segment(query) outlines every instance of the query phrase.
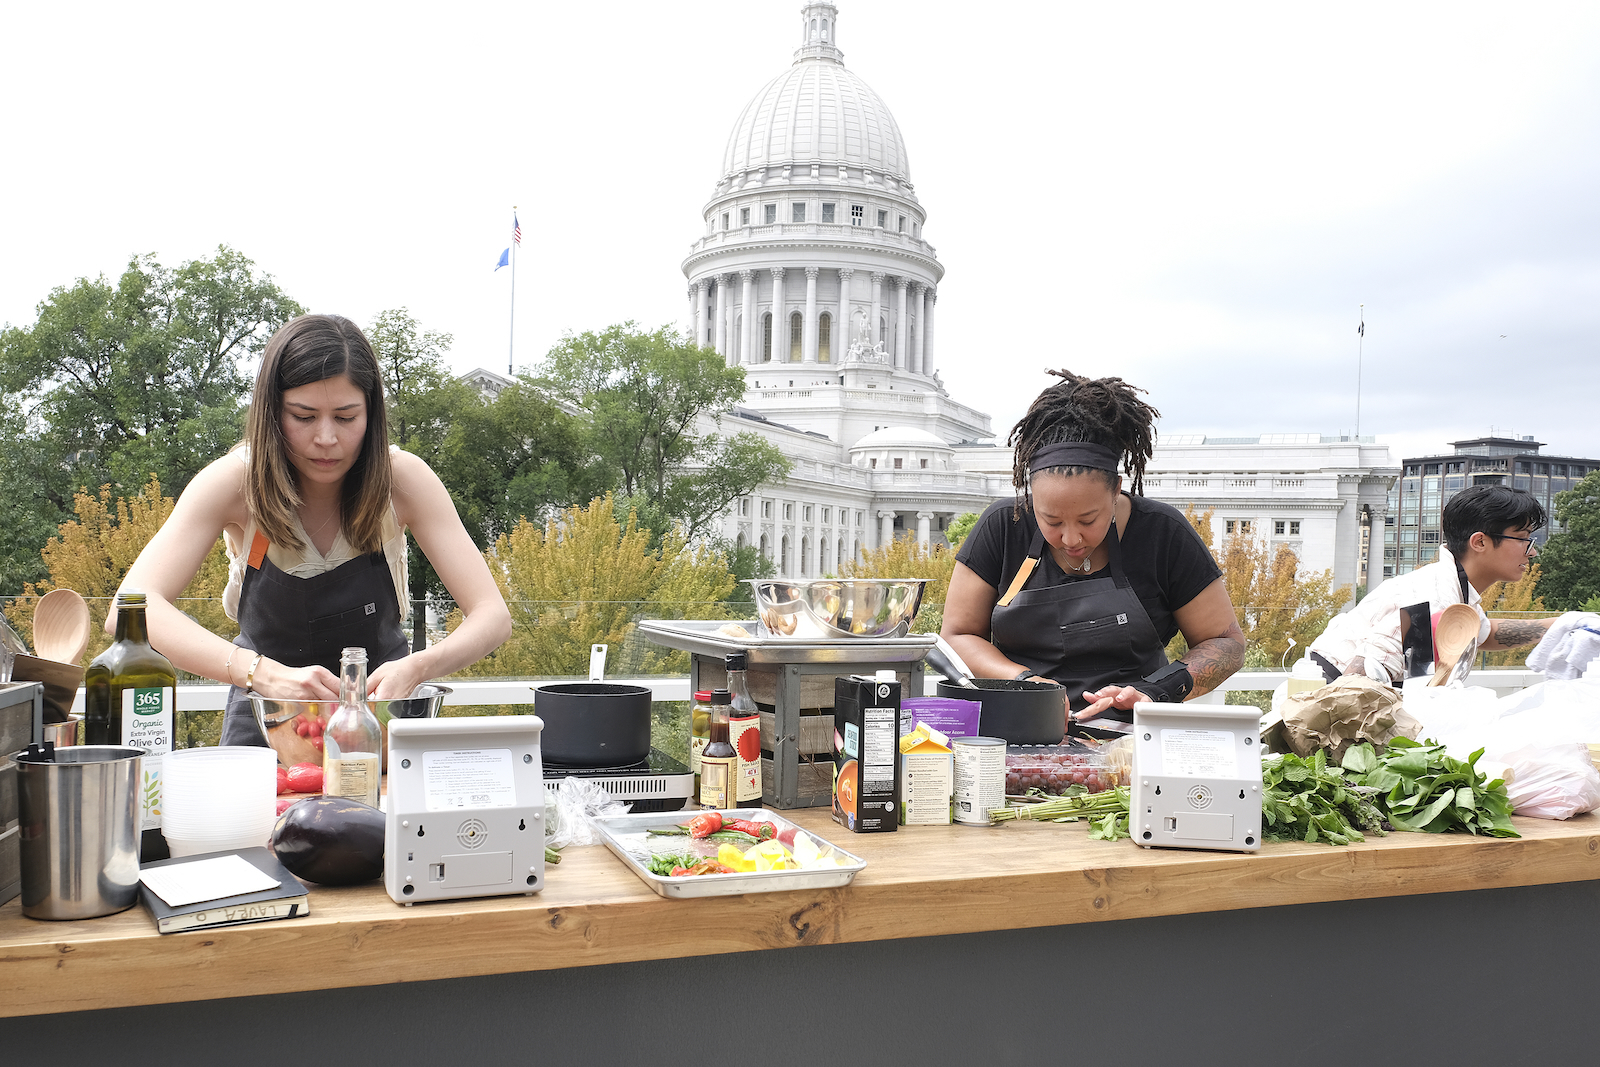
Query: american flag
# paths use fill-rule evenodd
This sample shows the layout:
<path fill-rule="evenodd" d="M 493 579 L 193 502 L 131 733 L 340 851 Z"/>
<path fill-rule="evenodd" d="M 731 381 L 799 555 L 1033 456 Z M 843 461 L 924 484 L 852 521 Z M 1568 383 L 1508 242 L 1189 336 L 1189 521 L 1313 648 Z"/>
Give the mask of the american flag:
<path fill-rule="evenodd" d="M 514 244 L 520 245 L 521 239 L 521 233 L 520 224 L 514 212 Z"/>

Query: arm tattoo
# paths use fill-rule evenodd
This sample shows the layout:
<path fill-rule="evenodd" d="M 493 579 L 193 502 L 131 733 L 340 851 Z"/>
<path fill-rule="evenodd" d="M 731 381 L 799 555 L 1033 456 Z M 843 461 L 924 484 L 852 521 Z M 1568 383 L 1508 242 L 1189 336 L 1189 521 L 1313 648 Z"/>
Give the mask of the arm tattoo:
<path fill-rule="evenodd" d="M 1194 680 L 1194 693 L 1197 695 L 1212 691 L 1242 666 L 1245 648 L 1242 631 L 1235 625 L 1229 632 L 1221 636 L 1203 641 L 1192 648 L 1182 659 Z"/>
<path fill-rule="evenodd" d="M 1545 636 L 1548 631 L 1550 620 L 1533 621 L 1525 620 L 1500 620 L 1491 638 L 1506 649 L 1536 644 Z"/>

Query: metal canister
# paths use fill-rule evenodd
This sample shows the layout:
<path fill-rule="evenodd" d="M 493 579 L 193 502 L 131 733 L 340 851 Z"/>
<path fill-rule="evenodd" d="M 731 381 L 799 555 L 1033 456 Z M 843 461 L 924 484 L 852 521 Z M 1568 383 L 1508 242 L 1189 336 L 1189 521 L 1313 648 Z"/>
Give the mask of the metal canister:
<path fill-rule="evenodd" d="M 1006 740 L 1001 738 L 981 737 L 952 738 L 952 749 L 954 756 L 954 805 L 956 822 L 969 825 L 991 825 L 990 810 L 1004 806 Z"/>
<path fill-rule="evenodd" d="M 21 893 L 23 914 L 32 918 L 58 920 L 92 918 L 124 910 L 137 902 L 139 885 L 139 834 L 141 749 L 117 746 L 77 746 L 62 749 L 32 746 L 16 755 L 21 823 Z"/>

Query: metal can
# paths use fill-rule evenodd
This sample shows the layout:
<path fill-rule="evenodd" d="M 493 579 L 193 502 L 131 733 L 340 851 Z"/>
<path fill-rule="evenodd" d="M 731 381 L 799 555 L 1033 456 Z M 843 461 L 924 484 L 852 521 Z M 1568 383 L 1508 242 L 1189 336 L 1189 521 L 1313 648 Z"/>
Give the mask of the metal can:
<path fill-rule="evenodd" d="M 954 805 L 956 822 L 969 825 L 991 825 L 989 811 L 1004 806 L 1006 740 L 1000 738 L 980 737 L 952 738 L 952 749 L 954 756 Z"/>

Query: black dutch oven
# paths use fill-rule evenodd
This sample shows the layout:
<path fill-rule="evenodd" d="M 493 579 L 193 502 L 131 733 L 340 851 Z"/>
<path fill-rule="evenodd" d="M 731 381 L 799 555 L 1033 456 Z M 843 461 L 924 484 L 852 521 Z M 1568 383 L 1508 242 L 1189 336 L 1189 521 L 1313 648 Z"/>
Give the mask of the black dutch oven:
<path fill-rule="evenodd" d="M 1008 679 L 973 678 L 973 689 L 941 680 L 937 686 L 937 696 L 977 701 L 982 705 L 978 732 L 985 736 L 1002 738 L 1011 744 L 1059 744 L 1066 733 L 1066 688 Z"/>
<path fill-rule="evenodd" d="M 542 759 L 547 763 L 575 767 L 620 767 L 638 763 L 646 758 L 650 750 L 652 689 L 640 686 L 601 682 L 551 683 L 533 688 L 535 712 L 544 723 L 541 738 Z"/>

